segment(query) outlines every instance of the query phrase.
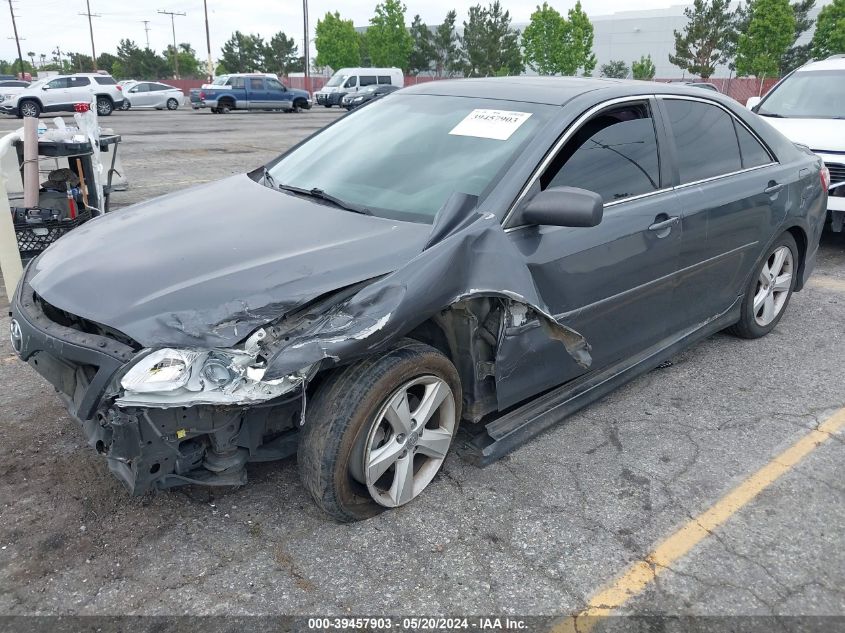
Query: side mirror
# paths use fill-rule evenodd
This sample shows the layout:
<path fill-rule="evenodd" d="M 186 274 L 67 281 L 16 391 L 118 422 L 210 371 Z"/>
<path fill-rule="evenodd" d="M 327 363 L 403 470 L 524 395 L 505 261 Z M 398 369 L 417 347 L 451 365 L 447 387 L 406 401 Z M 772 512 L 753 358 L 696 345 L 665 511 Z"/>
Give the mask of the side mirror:
<path fill-rule="evenodd" d="M 134 87 L 129 90 L 130 93 L 136 93 L 138 92 L 138 88 L 136 87 Z"/>
<path fill-rule="evenodd" d="M 552 187 L 538 193 L 532 198 L 523 211 L 522 218 L 526 224 L 573 227 L 589 227 L 596 226 L 601 222 L 603 215 L 603 200 L 601 196 L 594 192 L 574 187 Z"/>
<path fill-rule="evenodd" d="M 746 108 L 750 110 L 755 111 L 756 106 L 758 106 L 762 100 L 760 96 L 752 96 L 747 100 L 746 104 Z"/>

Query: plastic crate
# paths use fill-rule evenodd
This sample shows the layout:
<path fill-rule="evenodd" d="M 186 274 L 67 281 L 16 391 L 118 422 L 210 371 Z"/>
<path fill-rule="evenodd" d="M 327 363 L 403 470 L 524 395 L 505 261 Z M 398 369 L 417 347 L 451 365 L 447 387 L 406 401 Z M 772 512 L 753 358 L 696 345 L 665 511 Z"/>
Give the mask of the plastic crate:
<path fill-rule="evenodd" d="M 75 219 L 58 219 L 54 210 L 37 208 L 27 209 L 16 207 L 12 209 L 13 222 L 20 254 L 23 259 L 35 257 L 63 235 L 92 218 L 91 212 L 87 210 L 81 210 Z"/>

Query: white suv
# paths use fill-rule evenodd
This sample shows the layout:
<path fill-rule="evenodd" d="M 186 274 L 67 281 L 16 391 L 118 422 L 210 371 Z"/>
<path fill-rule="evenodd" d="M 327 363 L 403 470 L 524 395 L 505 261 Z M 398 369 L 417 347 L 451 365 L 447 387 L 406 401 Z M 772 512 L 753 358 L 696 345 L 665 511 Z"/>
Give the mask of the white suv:
<path fill-rule="evenodd" d="M 122 106 L 124 99 L 120 88 L 110 75 L 95 73 L 78 73 L 80 74 L 52 76 L 35 82 L 23 90 L 5 95 L 0 105 L 0 112 L 20 117 L 29 116 L 37 117 L 43 112 L 73 112 L 75 104 L 83 102 L 90 103 L 96 101 L 97 113 L 101 116 L 109 116 L 114 109 Z"/>
<path fill-rule="evenodd" d="M 785 77 L 770 90 L 764 98 L 752 97 L 746 105 L 792 141 L 808 146 L 823 159 L 830 173 L 828 207 L 833 231 L 841 232 L 845 225 L 845 55 L 835 55 L 825 60 L 808 63 Z"/>

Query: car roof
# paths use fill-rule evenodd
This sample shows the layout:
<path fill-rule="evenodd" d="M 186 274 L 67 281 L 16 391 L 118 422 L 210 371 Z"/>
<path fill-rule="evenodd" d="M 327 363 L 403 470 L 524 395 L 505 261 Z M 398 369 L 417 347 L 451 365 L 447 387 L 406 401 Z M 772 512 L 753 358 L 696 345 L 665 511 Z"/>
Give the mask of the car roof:
<path fill-rule="evenodd" d="M 823 60 L 815 61 L 806 64 L 798 69 L 797 72 L 832 70 L 841 70 L 845 69 L 845 55 L 836 55 Z"/>
<path fill-rule="evenodd" d="M 432 81 L 405 88 L 403 93 L 484 98 L 555 105 L 562 105 L 580 95 L 591 92 L 607 93 L 608 98 L 654 93 L 687 95 L 701 98 L 703 90 L 683 84 L 674 84 L 635 80 L 583 77 L 505 77 Z M 712 97 L 709 90 L 707 96 L 718 100 L 719 93 L 714 91 Z"/>

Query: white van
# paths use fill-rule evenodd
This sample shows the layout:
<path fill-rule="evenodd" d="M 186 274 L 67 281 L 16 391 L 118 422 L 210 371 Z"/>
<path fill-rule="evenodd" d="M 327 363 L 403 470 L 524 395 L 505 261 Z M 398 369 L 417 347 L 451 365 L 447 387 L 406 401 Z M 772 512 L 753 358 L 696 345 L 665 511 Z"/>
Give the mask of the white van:
<path fill-rule="evenodd" d="M 323 88 L 314 93 L 316 103 L 328 107 L 335 105 L 340 105 L 344 95 L 357 92 L 361 89 L 374 85 L 393 85 L 401 89 L 404 85 L 404 77 L 400 68 L 342 68 L 333 75 Z"/>

